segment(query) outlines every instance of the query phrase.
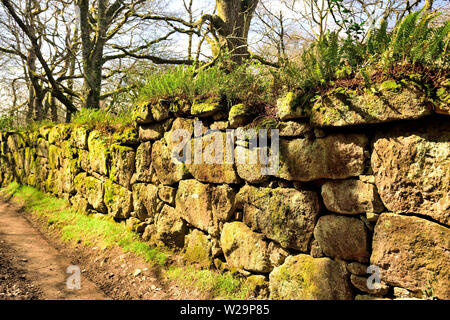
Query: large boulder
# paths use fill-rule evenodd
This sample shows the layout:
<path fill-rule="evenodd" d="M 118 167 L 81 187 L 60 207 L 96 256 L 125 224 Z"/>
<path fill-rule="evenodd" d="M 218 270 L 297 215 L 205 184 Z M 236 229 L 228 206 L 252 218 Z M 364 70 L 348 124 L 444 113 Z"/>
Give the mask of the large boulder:
<path fill-rule="evenodd" d="M 327 209 L 334 212 L 345 214 L 359 214 L 367 212 L 373 212 L 378 213 L 383 211 L 384 207 L 378 195 L 375 185 L 358 180 L 352 179 L 347 180 L 343 180 L 329 181 L 322 185 L 321 194 Z"/>
<path fill-rule="evenodd" d="M 89 152 L 88 157 L 90 168 L 92 171 L 100 174 L 106 176 L 108 175 L 108 166 L 110 155 L 109 147 L 106 140 L 106 137 L 102 135 L 99 131 L 95 130 L 89 134 L 88 141 L 88 146 Z"/>
<path fill-rule="evenodd" d="M 145 142 L 140 144 L 136 152 L 135 166 L 136 168 L 136 180 L 140 182 L 151 182 L 153 177 L 153 172 L 154 174 L 153 168 L 151 165 L 151 142 Z"/>
<path fill-rule="evenodd" d="M 150 218 L 151 222 L 164 204 L 158 199 L 158 187 L 151 184 L 137 183 L 132 185 L 133 205 L 133 215 L 140 220 L 143 221 Z"/>
<path fill-rule="evenodd" d="M 144 142 L 147 141 L 152 141 L 161 139 L 166 131 L 168 131 L 173 121 L 172 119 L 165 120 L 167 121 L 152 124 L 139 126 L 139 140 Z"/>
<path fill-rule="evenodd" d="M 323 252 L 327 256 L 348 260 L 355 260 L 361 262 L 367 262 L 370 255 L 369 250 L 368 235 L 363 221 L 355 218 L 337 215 L 327 215 L 320 218 L 314 230 L 314 236 Z"/>
<path fill-rule="evenodd" d="M 208 238 L 208 235 L 196 229 L 194 229 L 190 234 L 185 237 L 185 249 L 184 256 L 189 264 L 194 264 L 200 267 L 205 268 L 209 268 L 213 265 L 212 256 L 212 247 L 211 243 Z"/>
<path fill-rule="evenodd" d="M 125 188 L 119 185 L 112 182 L 111 180 L 107 179 L 105 182 L 105 192 L 104 201 L 108 210 L 108 214 L 114 217 L 114 218 L 123 219 L 129 218 L 131 214 L 133 206 L 132 199 L 132 192 Z"/>
<path fill-rule="evenodd" d="M 294 256 L 289 256 L 282 265 L 274 269 L 270 274 L 270 280 L 269 285 L 271 294 L 269 298 L 277 300 L 348 300 L 353 299 L 353 293 L 348 278 L 347 272 L 339 263 L 328 258 L 314 258 L 308 255 L 301 254 Z"/>
<path fill-rule="evenodd" d="M 212 183 L 220 183 L 235 184 L 241 182 L 235 168 L 233 156 L 233 150 L 228 150 L 226 140 L 227 142 L 227 134 L 217 131 L 198 138 L 194 138 L 192 142 L 192 153 L 193 159 L 192 163 L 187 164 L 188 169 L 194 178 L 200 181 Z"/>
<path fill-rule="evenodd" d="M 156 231 L 152 238 L 157 241 L 161 241 L 166 245 L 170 247 L 183 247 L 187 230 L 186 224 L 179 216 L 176 210 L 168 205 L 164 205 L 161 211 L 156 217 L 155 227 Z"/>
<path fill-rule="evenodd" d="M 113 182 L 121 185 L 126 188 L 130 188 L 130 181 L 135 169 L 135 162 L 136 154 L 133 148 L 116 144 L 115 144 L 110 147 L 111 160 L 111 164 L 109 172 L 110 178 Z"/>
<path fill-rule="evenodd" d="M 270 272 L 275 266 L 280 265 L 289 253 L 279 247 L 272 242 L 268 242 L 264 240 L 264 235 L 254 232 L 242 222 L 232 222 L 224 224 L 222 233 L 220 239 L 220 243 L 227 262 L 229 266 L 242 270 L 265 273 Z"/>
<path fill-rule="evenodd" d="M 378 123 L 400 120 L 420 118 L 431 113 L 430 109 L 427 105 L 425 93 L 412 84 L 408 85 L 397 83 L 393 80 L 388 80 L 380 85 L 377 92 L 367 91 L 361 94 L 356 94 L 351 90 L 341 88 L 335 89 L 320 98 L 314 105 L 311 112 L 311 124 L 317 126 L 345 126 L 361 124 Z"/>
<path fill-rule="evenodd" d="M 282 179 L 300 181 L 310 181 L 320 179 L 344 179 L 349 177 L 361 175 L 364 171 L 365 165 L 365 148 L 368 141 L 366 136 L 358 134 L 335 134 L 319 139 L 314 140 L 306 139 L 294 139 L 292 140 L 280 139 L 280 167 L 276 176 Z"/>
<path fill-rule="evenodd" d="M 450 225 L 450 121 L 436 121 L 420 124 L 420 127 L 399 126 L 387 133 L 382 133 L 377 136 L 374 143 L 374 150 L 371 161 L 377 187 L 381 198 L 386 208 L 393 212 L 400 213 L 412 213 L 424 215 L 444 224 Z"/>
<path fill-rule="evenodd" d="M 84 126 L 81 126 L 73 128 L 71 135 L 71 139 L 74 146 L 79 149 L 88 149 L 88 141 L 89 129 Z"/>
<path fill-rule="evenodd" d="M 178 214 L 186 221 L 195 227 L 211 234 L 217 235 L 219 222 L 225 222 L 230 220 L 235 211 L 234 202 L 235 193 L 231 187 L 225 185 L 219 186 L 214 186 L 191 179 L 181 181 L 178 188 L 175 201 Z"/>
<path fill-rule="evenodd" d="M 269 238 L 279 243 L 283 247 L 307 252 L 318 216 L 320 208 L 318 196 L 315 192 L 303 190 L 301 191 L 290 188 L 259 188 L 247 185 L 240 190 L 238 196 L 238 200 L 243 209 L 243 221 L 252 229 L 262 233 Z"/>
<path fill-rule="evenodd" d="M 428 294 L 433 295 L 440 299 L 450 300 L 450 229 L 436 223 L 412 216 L 404 216 L 391 213 L 383 213 L 378 220 L 374 230 L 372 254 L 370 260 L 371 264 L 381 267 L 381 280 L 393 286 L 405 288 L 414 292 L 424 293 L 428 290 Z"/>
<path fill-rule="evenodd" d="M 306 106 L 306 104 L 302 96 L 289 91 L 284 97 L 278 99 L 277 104 L 277 115 L 280 120 L 285 121 L 283 120 L 302 118 L 308 118 L 310 114 L 310 110 Z"/>
<path fill-rule="evenodd" d="M 77 193 L 84 197 L 93 208 L 95 210 L 102 213 L 107 213 L 107 209 L 104 202 L 104 184 L 102 181 L 95 178 L 84 173 L 79 173 L 75 178 L 74 182 Z"/>
<path fill-rule="evenodd" d="M 172 156 L 172 149 L 165 143 L 164 138 L 155 142 L 152 147 L 151 154 L 151 159 L 152 165 L 155 170 L 156 175 L 160 182 L 165 185 L 172 185 L 187 177 L 188 173 L 185 163 L 176 163 Z"/>

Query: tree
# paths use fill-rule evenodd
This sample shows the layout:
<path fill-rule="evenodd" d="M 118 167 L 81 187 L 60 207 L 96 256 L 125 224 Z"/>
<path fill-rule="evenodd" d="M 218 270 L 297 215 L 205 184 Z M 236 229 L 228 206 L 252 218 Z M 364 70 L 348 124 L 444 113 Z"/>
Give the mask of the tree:
<path fill-rule="evenodd" d="M 47 29 L 47 23 L 58 15 L 58 11 L 53 11 L 49 16 L 48 20 L 41 21 L 41 15 L 49 10 L 49 1 L 45 2 L 42 8 L 39 1 L 35 0 L 25 0 L 24 3 L 18 2 L 13 4 L 10 0 L 1 0 L 2 4 L 8 16 L 8 23 L 7 28 L 11 33 L 12 43 L 7 41 L 5 46 L 1 47 L 0 51 L 19 57 L 23 65 L 25 78 L 28 84 L 29 92 L 29 96 L 27 117 L 31 118 L 34 113 L 34 120 L 41 120 L 43 117 L 43 101 L 46 94 L 53 96 L 61 102 L 69 113 L 77 111 L 77 109 L 69 97 L 76 94 L 63 85 L 59 78 L 65 76 L 65 68 L 59 68 L 61 64 L 66 60 L 67 54 L 58 50 L 58 47 L 54 41 L 59 32 L 58 28 L 52 29 L 52 35 Z M 42 48 L 44 42 L 48 42 L 50 38 L 53 38 L 53 45 L 46 47 L 47 51 L 44 55 Z M 43 71 L 41 73 L 38 68 Z"/>
<path fill-rule="evenodd" d="M 150 14 L 140 15 L 140 17 L 147 20 L 164 21 L 174 28 L 177 32 L 194 33 L 198 36 L 204 38 L 210 44 L 215 60 L 220 56 L 229 55 L 230 60 L 237 64 L 241 64 L 245 59 L 254 58 L 271 65 L 271 63 L 266 61 L 260 56 L 253 55 L 249 52 L 248 45 L 248 39 L 250 27 L 259 0 L 216 0 L 216 13 L 203 14 L 200 19 L 193 23 L 174 16 L 161 16 Z M 190 29 L 184 30 L 173 25 L 174 22 Z M 197 31 L 192 31 L 194 27 Z M 201 30 L 206 25 L 205 29 Z"/>

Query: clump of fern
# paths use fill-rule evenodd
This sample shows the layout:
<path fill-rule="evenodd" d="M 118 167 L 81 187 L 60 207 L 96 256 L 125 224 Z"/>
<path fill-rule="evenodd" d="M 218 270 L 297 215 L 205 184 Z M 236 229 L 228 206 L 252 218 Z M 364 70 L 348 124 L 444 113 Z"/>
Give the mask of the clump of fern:
<path fill-rule="evenodd" d="M 381 58 L 381 62 L 384 68 L 389 68 L 396 64 L 413 64 L 411 65 L 419 64 L 426 65 L 430 67 L 448 67 L 449 63 L 448 50 L 450 27 L 450 20 L 441 26 L 435 27 L 429 26 L 441 13 L 427 13 L 422 10 L 408 14 L 395 28 L 389 37 L 385 31 L 380 29 L 375 38 L 370 38 L 368 42 L 370 42 L 372 47 L 378 46 L 382 49 L 388 39 L 388 46 L 382 51 Z M 378 38 L 381 37 L 382 43 Z"/>

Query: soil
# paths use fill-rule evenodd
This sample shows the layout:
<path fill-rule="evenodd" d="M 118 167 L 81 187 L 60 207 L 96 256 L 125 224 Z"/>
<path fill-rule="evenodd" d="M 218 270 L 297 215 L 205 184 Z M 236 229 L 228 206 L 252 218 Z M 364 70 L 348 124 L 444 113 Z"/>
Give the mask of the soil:
<path fill-rule="evenodd" d="M 95 300 L 112 299 L 129 300 L 127 299 L 164 300 L 205 299 L 209 297 L 193 289 L 186 289 L 164 278 L 160 267 L 151 265 L 132 253 L 124 253 L 119 247 L 103 248 L 86 246 L 81 243 L 72 244 L 61 241 L 58 229 L 47 226 L 46 222 L 24 211 L 16 205 L 0 201 L 0 300 L 5 299 Z M 81 290 L 69 290 L 66 285 L 67 278 L 71 276 L 66 270 L 71 265 L 78 266 L 81 273 Z"/>

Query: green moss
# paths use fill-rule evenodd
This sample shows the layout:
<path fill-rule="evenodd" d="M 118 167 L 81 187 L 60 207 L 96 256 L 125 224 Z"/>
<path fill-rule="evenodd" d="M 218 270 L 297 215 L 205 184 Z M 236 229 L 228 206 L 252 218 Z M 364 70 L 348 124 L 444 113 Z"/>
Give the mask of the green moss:
<path fill-rule="evenodd" d="M 386 90 L 397 92 L 402 88 L 402 85 L 397 82 L 394 80 L 387 80 L 382 83 L 381 84 L 379 88 L 381 91 Z"/>
<path fill-rule="evenodd" d="M 137 144 L 138 142 L 138 132 L 136 128 L 132 127 L 127 127 L 129 128 L 124 128 L 115 132 L 112 139 L 113 143 L 130 144 Z"/>
<path fill-rule="evenodd" d="M 438 89 L 437 88 L 436 95 L 439 100 L 448 104 L 450 103 L 450 93 L 448 89 L 449 88 L 442 87 Z"/>
<path fill-rule="evenodd" d="M 60 167 L 61 163 L 60 164 L 61 149 L 57 147 L 54 145 L 49 145 L 49 158 L 48 156 L 49 163 L 49 167 L 52 169 L 56 169 Z"/>
<path fill-rule="evenodd" d="M 210 114 L 217 111 L 221 109 L 220 98 L 214 97 L 209 97 L 208 99 L 204 100 L 194 99 L 194 100 L 191 107 L 191 114 L 194 115 L 201 115 Z"/>
<path fill-rule="evenodd" d="M 59 144 L 63 142 L 65 140 L 69 138 L 73 125 L 71 124 L 58 124 L 51 129 L 48 136 L 48 140 L 50 144 Z"/>
<path fill-rule="evenodd" d="M 208 239 L 206 235 L 195 229 L 191 234 L 186 237 L 187 246 L 184 255 L 186 259 L 189 263 L 194 263 L 201 267 L 206 268 L 210 268 L 212 265 L 211 246 Z"/>
<path fill-rule="evenodd" d="M 258 130 L 263 129 L 269 130 L 270 129 L 276 129 L 280 126 L 279 125 L 278 121 L 272 118 L 266 117 L 256 122 L 256 124 L 254 128 L 258 131 Z"/>
<path fill-rule="evenodd" d="M 103 175 L 108 176 L 108 167 L 110 156 L 110 152 L 106 137 L 102 135 L 99 131 L 95 130 L 89 134 L 88 141 L 88 148 L 89 150 L 88 159 L 92 169 L 93 170 Z"/>

